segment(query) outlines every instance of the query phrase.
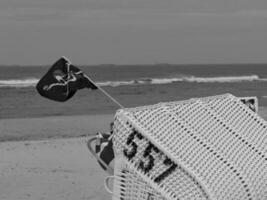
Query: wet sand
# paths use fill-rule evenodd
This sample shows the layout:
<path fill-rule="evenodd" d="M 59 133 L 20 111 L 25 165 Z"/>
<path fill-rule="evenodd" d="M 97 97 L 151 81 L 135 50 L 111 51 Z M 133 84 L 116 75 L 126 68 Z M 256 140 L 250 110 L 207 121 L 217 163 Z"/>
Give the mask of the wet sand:
<path fill-rule="evenodd" d="M 113 114 L 100 114 L 98 115 L 83 115 L 61 116 L 42 117 L 34 118 L 26 118 L 4 119 L 0 119 L 0 141 L 28 140 L 32 140 L 52 138 L 73 137 L 89 135 L 95 134 L 97 132 L 104 132 L 109 131 L 110 123 L 113 119 Z"/>

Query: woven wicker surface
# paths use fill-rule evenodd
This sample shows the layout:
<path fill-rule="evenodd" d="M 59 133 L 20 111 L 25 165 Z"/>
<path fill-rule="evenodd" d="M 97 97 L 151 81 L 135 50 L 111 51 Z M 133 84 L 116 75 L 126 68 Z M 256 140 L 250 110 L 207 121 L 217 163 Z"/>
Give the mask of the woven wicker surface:
<path fill-rule="evenodd" d="M 204 199 L 228 200 L 232 199 L 239 200 L 251 199 L 263 200 L 267 199 L 267 141 L 266 122 L 234 96 L 230 94 L 223 95 L 177 102 L 163 103 L 155 105 L 121 110 L 116 113 L 114 127 L 114 148 L 117 158 L 122 157 L 127 166 L 131 168 L 132 173 L 162 195 L 162 198 L 187 200 Z M 127 192 L 125 199 L 136 199 L 129 196 Z"/>
<path fill-rule="evenodd" d="M 127 164 L 126 160 L 122 157 L 120 156 L 116 158 L 114 176 L 115 177 L 113 187 L 113 200 L 119 199 L 120 200 L 125 199 L 130 200 L 167 200 L 158 192 L 147 182 L 140 176 L 139 176 L 131 166 L 127 165 Z"/>

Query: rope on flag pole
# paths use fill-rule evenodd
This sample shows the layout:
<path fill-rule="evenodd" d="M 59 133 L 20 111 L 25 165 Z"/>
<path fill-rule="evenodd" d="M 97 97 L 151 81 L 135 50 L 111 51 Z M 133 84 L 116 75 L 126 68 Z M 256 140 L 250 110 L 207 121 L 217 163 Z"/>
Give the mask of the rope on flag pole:
<path fill-rule="evenodd" d="M 111 100 L 118 106 L 121 108 L 124 108 L 124 106 L 123 106 L 114 98 L 110 95 L 103 89 L 93 81 L 91 80 L 93 79 L 89 78 L 85 73 L 86 78 L 88 78 L 91 82 L 95 84 L 99 90 Z"/>

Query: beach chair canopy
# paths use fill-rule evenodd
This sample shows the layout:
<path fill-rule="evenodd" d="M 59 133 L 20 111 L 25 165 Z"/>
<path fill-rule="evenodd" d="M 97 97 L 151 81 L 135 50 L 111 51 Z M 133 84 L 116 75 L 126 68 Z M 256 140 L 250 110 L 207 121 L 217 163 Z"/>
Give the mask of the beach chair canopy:
<path fill-rule="evenodd" d="M 144 199 L 195 200 L 266 200 L 267 194 L 267 123 L 258 115 L 236 97 L 230 94 L 192 99 L 184 101 L 161 103 L 154 105 L 120 110 L 116 113 L 114 123 L 114 135 L 113 140 L 115 156 L 113 199 L 129 199 L 140 200 Z"/>

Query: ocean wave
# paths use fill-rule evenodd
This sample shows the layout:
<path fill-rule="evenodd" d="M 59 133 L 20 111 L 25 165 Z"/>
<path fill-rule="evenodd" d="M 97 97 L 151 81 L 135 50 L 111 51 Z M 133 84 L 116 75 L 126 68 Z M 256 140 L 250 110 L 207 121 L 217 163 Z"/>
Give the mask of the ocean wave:
<path fill-rule="evenodd" d="M 186 78 L 186 81 L 190 82 L 207 83 L 213 83 L 217 82 L 220 83 L 235 82 L 252 81 L 267 81 L 264 79 L 260 79 L 258 75 L 251 75 L 249 76 L 237 76 L 219 77 L 190 77 Z"/>
<path fill-rule="evenodd" d="M 182 82 L 209 83 L 231 83 L 238 82 L 263 81 L 267 81 L 267 78 L 261 78 L 260 79 L 258 75 L 252 75 L 248 76 L 237 76 L 217 77 L 202 77 L 188 76 L 176 78 L 151 78 L 141 79 L 126 81 L 110 81 L 97 83 L 101 86 L 110 86 L 114 87 L 126 85 L 131 85 L 158 84 L 168 84 L 178 82 Z"/>
<path fill-rule="evenodd" d="M 37 84 L 38 80 L 38 79 L 33 78 L 29 78 L 27 79 L 16 79 L 4 80 L 0 80 L 0 88 L 7 87 L 21 88 L 26 87 L 33 87 Z"/>
<path fill-rule="evenodd" d="M 106 86 L 115 87 L 129 85 L 138 85 L 159 84 L 167 84 L 179 82 L 203 83 L 227 83 L 242 82 L 247 81 L 245 82 L 256 81 L 267 81 L 267 78 L 261 78 L 257 75 L 250 75 L 248 76 L 230 76 L 222 77 L 224 76 L 218 77 L 203 77 L 187 76 L 176 78 L 144 78 L 132 80 L 120 81 L 112 81 L 96 82 L 97 85 L 101 87 L 102 86 Z M 33 87 L 37 84 L 38 80 L 39 79 L 33 78 L 29 78 L 27 79 L 20 79 L 4 80 L 0 80 L 0 88 L 7 87 L 19 88 L 28 87 Z"/>

